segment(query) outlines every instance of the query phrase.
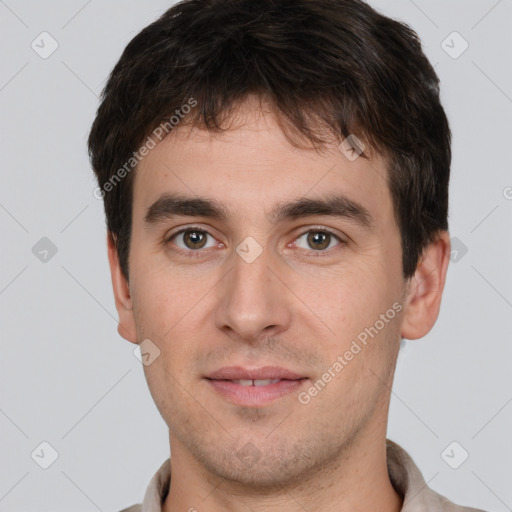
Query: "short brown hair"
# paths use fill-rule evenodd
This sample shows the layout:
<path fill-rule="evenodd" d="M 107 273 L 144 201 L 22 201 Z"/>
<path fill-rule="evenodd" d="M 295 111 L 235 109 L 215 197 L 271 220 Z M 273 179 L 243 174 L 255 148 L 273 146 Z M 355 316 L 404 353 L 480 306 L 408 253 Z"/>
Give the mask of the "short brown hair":
<path fill-rule="evenodd" d="M 127 279 L 132 216 L 133 174 L 137 162 L 133 155 L 155 129 L 165 123 L 193 98 L 197 105 L 186 117 L 184 122 L 218 132 L 234 107 L 253 93 L 269 102 L 279 116 L 315 145 L 323 143 L 321 127 L 327 127 L 341 139 L 353 134 L 387 156 L 389 184 L 402 241 L 402 266 L 405 279 L 413 275 L 422 252 L 438 231 L 448 229 L 448 189 L 451 157 L 449 124 L 439 98 L 439 81 L 433 68 L 424 54 L 418 37 L 408 26 L 378 13 L 361 0 L 184 0 L 171 8 L 131 40 L 109 77 L 88 140 L 90 159 L 103 196 L 108 230 L 116 245 L 122 271 Z"/>

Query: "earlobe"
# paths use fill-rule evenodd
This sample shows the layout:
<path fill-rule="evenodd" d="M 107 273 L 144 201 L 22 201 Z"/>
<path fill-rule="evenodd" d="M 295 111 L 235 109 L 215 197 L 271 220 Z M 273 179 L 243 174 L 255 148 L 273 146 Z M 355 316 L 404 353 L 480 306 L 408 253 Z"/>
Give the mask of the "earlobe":
<path fill-rule="evenodd" d="M 438 317 L 447 271 L 450 255 L 450 240 L 448 232 L 440 231 L 436 236 L 433 242 L 426 247 L 418 264 L 415 274 L 410 280 L 408 293 L 406 298 L 402 325 L 401 336 L 407 339 L 417 339 L 426 335 L 433 327 Z"/>
<path fill-rule="evenodd" d="M 133 343 L 137 343 L 137 339 L 133 309 L 132 299 L 127 279 L 122 272 L 120 264 L 114 237 L 111 233 L 107 233 L 108 256 L 111 274 L 111 278 L 115 300 L 116 308 L 119 316 L 118 333 L 125 339 Z"/>

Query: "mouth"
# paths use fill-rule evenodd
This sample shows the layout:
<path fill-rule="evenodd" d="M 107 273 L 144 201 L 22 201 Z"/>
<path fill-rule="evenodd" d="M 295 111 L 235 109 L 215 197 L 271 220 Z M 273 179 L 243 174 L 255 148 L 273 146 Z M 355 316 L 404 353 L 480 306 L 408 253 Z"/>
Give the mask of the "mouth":
<path fill-rule="evenodd" d="M 205 379 L 214 391 L 223 398 L 234 404 L 254 407 L 269 404 L 297 390 L 304 385 L 309 378 L 283 368 L 277 367 L 248 368 L 236 367 L 224 367 L 208 375 Z"/>
<path fill-rule="evenodd" d="M 271 384 L 274 384 L 281 381 L 287 379 L 239 379 L 235 380 L 223 379 L 218 380 L 223 380 L 227 382 L 232 382 L 239 385 L 244 386 L 267 386 Z"/>

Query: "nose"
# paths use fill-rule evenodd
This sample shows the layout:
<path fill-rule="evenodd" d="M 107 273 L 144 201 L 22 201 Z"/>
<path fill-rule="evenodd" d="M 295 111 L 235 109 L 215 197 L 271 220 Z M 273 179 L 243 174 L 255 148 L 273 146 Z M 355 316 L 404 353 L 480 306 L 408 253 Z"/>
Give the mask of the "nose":
<path fill-rule="evenodd" d="M 235 339 L 253 343 L 267 337 L 277 335 L 289 328 L 292 315 L 292 294 L 285 284 L 283 277 L 279 275 L 279 266 L 264 249 L 262 254 L 252 262 L 248 262 L 237 254 L 234 255 L 234 265 L 224 278 L 218 290 L 219 298 L 215 314 L 216 327 Z"/>

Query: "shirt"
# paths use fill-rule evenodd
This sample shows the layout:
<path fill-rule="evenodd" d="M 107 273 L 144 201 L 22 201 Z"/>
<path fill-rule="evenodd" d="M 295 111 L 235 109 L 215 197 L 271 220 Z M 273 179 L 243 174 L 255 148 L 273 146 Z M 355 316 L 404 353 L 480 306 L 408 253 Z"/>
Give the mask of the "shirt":
<path fill-rule="evenodd" d="M 390 440 L 386 440 L 388 473 L 393 486 L 404 500 L 402 512 L 485 512 L 481 510 L 457 505 L 445 498 L 428 487 L 420 471 L 406 451 L 397 444 Z M 151 480 L 145 494 L 142 504 L 135 505 L 119 512 L 161 512 L 163 503 L 169 491 L 170 481 L 170 457 L 161 466 Z"/>

